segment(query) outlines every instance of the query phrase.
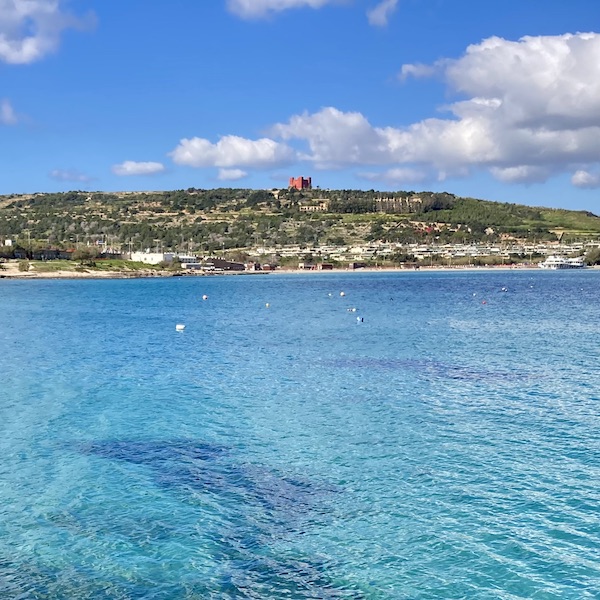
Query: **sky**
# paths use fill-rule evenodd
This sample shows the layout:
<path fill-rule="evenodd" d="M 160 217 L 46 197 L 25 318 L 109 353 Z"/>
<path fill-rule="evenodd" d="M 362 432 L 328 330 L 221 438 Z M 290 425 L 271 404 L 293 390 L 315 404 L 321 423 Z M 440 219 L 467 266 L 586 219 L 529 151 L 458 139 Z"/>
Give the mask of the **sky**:
<path fill-rule="evenodd" d="M 313 186 L 324 189 L 427 190 L 498 201 L 600 212 L 600 2 L 591 0 L 225 0 L 0 0 L 0 154 L 2 161 L 1 194 L 87 190 L 113 191 L 232 187 L 260 189 L 287 187 L 289 177 L 312 177 Z"/>

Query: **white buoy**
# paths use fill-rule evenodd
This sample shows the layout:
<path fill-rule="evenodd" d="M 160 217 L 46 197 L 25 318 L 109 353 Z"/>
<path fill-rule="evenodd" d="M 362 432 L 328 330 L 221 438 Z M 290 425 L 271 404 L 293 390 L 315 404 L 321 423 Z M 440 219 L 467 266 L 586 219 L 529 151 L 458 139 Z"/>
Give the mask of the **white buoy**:
<path fill-rule="evenodd" d="M 183 331 L 185 329 L 185 325 L 183 324 L 176 324 L 176 330 L 179 331 Z"/>
<path fill-rule="evenodd" d="M 205 293 L 202 297 L 203 300 L 207 300 L 208 298 L 208 297 Z"/>
<path fill-rule="evenodd" d="M 270 303 L 266 303 L 265 306 L 266 308 L 270 308 Z"/>
<path fill-rule="evenodd" d="M 345 296 L 345 292 L 341 291 L 340 294 L 341 297 L 344 297 Z"/>

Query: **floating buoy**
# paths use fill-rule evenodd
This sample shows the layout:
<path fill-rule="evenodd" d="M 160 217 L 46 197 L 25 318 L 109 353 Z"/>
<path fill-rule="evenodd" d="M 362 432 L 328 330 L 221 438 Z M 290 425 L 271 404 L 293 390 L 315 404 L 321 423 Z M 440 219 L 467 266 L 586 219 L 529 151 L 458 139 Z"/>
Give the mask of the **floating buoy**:
<path fill-rule="evenodd" d="M 268 303 L 266 303 L 265 306 L 266 308 L 270 308 L 270 304 Z"/>
<path fill-rule="evenodd" d="M 483 304 L 487 304 L 487 301 L 483 300 L 482 303 Z"/>
<path fill-rule="evenodd" d="M 183 331 L 185 329 L 185 325 L 183 324 L 176 324 L 176 330 L 179 331 Z"/>
<path fill-rule="evenodd" d="M 328 297 L 332 297 L 332 294 L 330 293 L 329 292 Z"/>
<path fill-rule="evenodd" d="M 208 297 L 205 293 L 202 297 L 203 300 L 207 300 L 208 298 Z"/>
<path fill-rule="evenodd" d="M 341 291 L 340 294 L 341 297 L 344 297 L 345 296 L 345 292 Z"/>

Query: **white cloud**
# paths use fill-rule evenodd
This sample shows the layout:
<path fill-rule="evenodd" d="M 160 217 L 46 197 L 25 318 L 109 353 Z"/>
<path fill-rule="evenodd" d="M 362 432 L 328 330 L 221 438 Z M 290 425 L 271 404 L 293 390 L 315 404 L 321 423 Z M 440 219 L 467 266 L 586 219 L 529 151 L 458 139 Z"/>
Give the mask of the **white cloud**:
<path fill-rule="evenodd" d="M 382 0 L 377 6 L 367 11 L 367 16 L 368 20 L 371 25 L 383 27 L 386 26 L 391 15 L 397 8 L 398 0 Z"/>
<path fill-rule="evenodd" d="M 293 139 L 306 140 L 310 153 L 301 155 L 303 159 L 312 161 L 317 168 L 340 168 L 351 165 L 428 164 L 444 170 L 459 169 L 466 158 L 473 161 L 481 160 L 483 147 L 474 145 L 470 137 L 470 128 L 475 128 L 471 122 L 463 126 L 457 121 L 431 119 L 413 125 L 405 129 L 373 127 L 361 113 L 345 113 L 333 107 L 326 107 L 316 113 L 293 116 L 288 123 L 275 125 L 272 129 L 273 133 L 287 140 Z M 495 150 L 490 139 L 486 153 L 492 157 Z"/>
<path fill-rule="evenodd" d="M 303 139 L 308 142 L 311 152 L 301 157 L 316 163 L 319 168 L 333 168 L 351 164 L 377 164 L 384 163 L 389 159 L 385 143 L 379 131 L 373 128 L 365 117 L 359 113 L 345 113 L 333 107 L 327 107 L 316 113 L 293 116 L 288 123 L 275 125 L 272 129 L 273 134 L 286 140 L 293 139 Z"/>
<path fill-rule="evenodd" d="M 238 167 L 268 168 L 290 163 L 296 158 L 295 152 L 288 146 L 267 138 L 255 140 L 230 135 L 222 137 L 215 145 L 206 139 L 196 137 L 189 139 L 182 139 L 177 147 L 169 154 L 175 163 L 195 167 L 206 167 L 213 166 L 225 168 Z"/>
<path fill-rule="evenodd" d="M 401 70 L 398 76 L 401 81 L 406 80 L 410 76 L 417 78 L 430 77 L 434 75 L 439 70 L 438 65 L 426 65 L 418 63 L 419 64 L 406 64 L 402 65 Z"/>
<path fill-rule="evenodd" d="M 442 109 L 450 113 L 447 118 L 430 118 L 402 127 L 375 127 L 360 112 L 343 112 L 333 107 L 324 108 L 315 113 L 292 116 L 287 123 L 279 123 L 272 127 L 272 134 L 292 143 L 306 143 L 307 150 L 300 157 L 313 163 L 318 168 L 374 165 L 409 168 L 431 173 L 438 181 L 448 177 L 464 176 L 476 169 L 486 170 L 501 181 L 515 183 L 541 182 L 556 174 L 573 172 L 580 165 L 590 165 L 591 172 L 600 167 L 600 34 L 583 33 L 556 36 L 526 37 L 516 42 L 493 37 L 468 48 L 463 56 L 454 60 L 442 59 L 431 67 L 420 65 L 404 65 L 404 76 L 441 72 L 451 92 L 458 93 L 463 97 Z M 595 180 L 579 176 L 573 179 L 575 185 L 588 185 Z"/>
<path fill-rule="evenodd" d="M 6 125 L 16 125 L 19 120 L 9 100 L 5 99 L 0 102 L 0 123 Z"/>
<path fill-rule="evenodd" d="M 234 181 L 239 180 L 245 178 L 248 174 L 244 171 L 240 169 L 219 169 L 218 179 L 224 181 Z"/>
<path fill-rule="evenodd" d="M 92 12 L 82 18 L 76 17 L 63 9 L 64 0 L 0 0 L 0 60 L 12 64 L 25 64 L 33 62 L 56 50 L 59 44 L 61 35 L 64 30 L 72 28 L 82 29 L 93 24 L 94 18 Z"/>
<path fill-rule="evenodd" d="M 544 128 L 557 131 L 600 125 L 600 35 L 593 33 L 581 33 L 556 36 L 525 37 L 515 42 L 493 37 L 468 47 L 463 58 L 447 62 L 446 75 L 452 88 L 467 95 L 501 100 L 501 115 L 507 123 L 515 127 Z"/>
<path fill-rule="evenodd" d="M 165 168 L 163 164 L 158 162 L 147 162 L 125 161 L 124 162 L 113 166 L 112 171 L 115 175 L 124 176 L 152 175 L 164 172 Z"/>
<path fill-rule="evenodd" d="M 334 4 L 340 0 L 227 0 L 227 6 L 229 11 L 238 16 L 247 19 L 267 17 L 286 10 L 307 7 L 317 9 L 329 4 Z"/>
<path fill-rule="evenodd" d="M 551 176 L 551 169 L 546 167 L 540 166 L 521 165 L 503 168 L 501 167 L 491 167 L 490 171 L 496 179 L 508 183 L 537 183 L 546 181 Z"/>
<path fill-rule="evenodd" d="M 226 4 L 229 11 L 233 14 L 244 19 L 255 19 L 268 18 L 277 14 L 288 10 L 304 8 L 319 9 L 329 5 L 349 4 L 352 0 L 227 0 Z M 367 17 L 370 24 L 376 26 L 386 26 L 390 17 L 397 7 L 398 0 L 381 0 L 377 5 L 367 11 Z"/>
<path fill-rule="evenodd" d="M 600 188 L 600 173 L 592 173 L 588 171 L 584 170 L 577 170 L 573 175 L 571 179 L 572 184 L 577 187 L 582 188 L 590 188 L 588 189 Z"/>
<path fill-rule="evenodd" d="M 359 173 L 358 176 L 364 179 L 375 182 L 383 182 L 389 185 L 422 183 L 432 177 L 425 171 L 418 169 L 404 167 L 406 168 L 394 168 L 381 172 L 369 172 Z"/>
<path fill-rule="evenodd" d="M 49 177 L 55 180 L 65 182 L 69 182 L 90 183 L 93 179 L 93 178 L 79 171 L 72 169 L 54 169 L 49 173 Z"/>

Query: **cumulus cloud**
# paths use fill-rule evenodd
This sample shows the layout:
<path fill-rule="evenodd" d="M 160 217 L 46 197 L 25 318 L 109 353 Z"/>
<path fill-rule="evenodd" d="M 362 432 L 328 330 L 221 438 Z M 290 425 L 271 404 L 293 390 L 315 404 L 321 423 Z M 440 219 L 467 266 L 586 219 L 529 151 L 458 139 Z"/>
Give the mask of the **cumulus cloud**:
<path fill-rule="evenodd" d="M 47 175 L 52 179 L 63 182 L 67 182 L 90 183 L 93 179 L 93 178 L 77 170 L 71 169 L 54 169 Z"/>
<path fill-rule="evenodd" d="M 125 161 L 123 163 L 117 164 L 112 167 L 112 172 L 119 176 L 129 176 L 152 175 L 164 172 L 165 168 L 163 164 L 159 162 L 147 162 Z"/>
<path fill-rule="evenodd" d="M 371 25 L 383 27 L 387 25 L 390 17 L 397 8 L 398 0 L 383 0 L 373 8 L 367 11 L 367 16 L 368 20 Z"/>
<path fill-rule="evenodd" d="M 227 0 L 227 6 L 229 11 L 238 16 L 245 19 L 262 18 L 291 9 L 307 7 L 317 9 L 329 4 L 334 4 L 340 0 Z"/>
<path fill-rule="evenodd" d="M 275 125 L 271 130 L 273 135 L 281 137 L 285 140 L 302 139 L 308 142 L 310 153 L 300 156 L 314 162 L 321 168 L 333 168 L 353 164 L 378 164 L 388 162 L 389 152 L 379 130 L 373 128 L 362 114 L 355 112 L 343 112 L 333 107 L 327 107 L 316 113 L 293 116 L 288 123 Z"/>
<path fill-rule="evenodd" d="M 361 113 L 341 111 L 333 107 L 326 107 L 316 113 L 293 116 L 288 123 L 274 125 L 272 129 L 273 134 L 288 140 L 297 139 L 306 141 L 311 152 L 300 155 L 303 159 L 312 161 L 317 168 L 341 168 L 353 165 L 384 165 L 397 163 L 404 164 L 411 163 L 429 165 L 448 171 L 461 169 L 464 160 L 477 161 L 482 159 L 482 152 L 492 160 L 496 151 L 490 139 L 486 148 L 474 144 L 471 135 L 474 124 L 467 123 L 464 127 L 457 121 L 430 119 L 403 129 L 374 127 Z"/>
<path fill-rule="evenodd" d="M 506 122 L 514 127 L 544 128 L 558 131 L 600 125 L 600 35 L 593 33 L 581 33 L 556 36 L 525 37 L 515 42 L 493 36 L 479 44 L 468 47 L 463 58 L 447 62 L 446 77 L 452 88 L 466 95 L 498 100 L 502 103 L 501 114 Z"/>
<path fill-rule="evenodd" d="M 7 125 L 16 125 L 19 120 L 9 100 L 5 99 L 0 102 L 0 123 Z"/>
<path fill-rule="evenodd" d="M 234 181 L 239 180 L 245 178 L 248 174 L 244 171 L 240 169 L 219 169 L 217 179 L 224 181 Z"/>
<path fill-rule="evenodd" d="M 538 183 L 546 181 L 550 176 L 552 172 L 549 167 L 525 165 L 503 167 L 491 167 L 490 171 L 496 179 L 508 183 Z"/>
<path fill-rule="evenodd" d="M 465 54 L 456 60 L 444 59 L 429 67 L 425 65 L 403 65 L 403 75 L 422 75 L 439 72 L 448 85 L 448 91 L 461 96 L 453 103 L 441 108 L 450 114 L 445 118 L 430 118 L 402 127 L 375 127 L 360 112 L 343 112 L 333 107 L 326 107 L 317 112 L 294 115 L 287 122 L 274 125 L 271 130 L 273 137 L 279 137 L 291 144 L 305 144 L 306 150 L 298 155 L 319 168 L 376 165 L 430 172 L 438 180 L 454 176 L 464 176 L 476 168 L 486 170 L 501 181 L 513 183 L 543 182 L 555 174 L 574 172 L 581 165 L 589 165 L 593 174 L 600 165 L 600 34 L 582 33 L 554 36 L 525 37 L 515 42 L 494 37 L 467 48 Z M 572 182 L 576 185 L 589 187 L 596 179 L 579 174 Z"/>
<path fill-rule="evenodd" d="M 25 64 L 33 62 L 56 50 L 60 42 L 60 35 L 67 29 L 82 29 L 94 25 L 94 17 L 92 13 L 82 17 L 77 17 L 64 10 L 64 0 L 0 0 L 0 60 L 12 64 Z"/>
<path fill-rule="evenodd" d="M 268 168 L 291 163 L 296 157 L 295 152 L 288 146 L 267 138 L 252 140 L 237 136 L 230 135 L 221 137 L 218 142 L 213 144 L 209 140 L 196 137 L 189 139 L 182 139 L 177 147 L 169 154 L 175 163 L 195 167 L 210 167 L 233 168 L 237 167 Z"/>
<path fill-rule="evenodd" d="M 582 188 L 586 188 L 591 189 L 600 188 L 600 173 L 592 173 L 588 171 L 584 170 L 577 170 L 573 175 L 571 179 L 572 184 L 577 187 Z"/>
<path fill-rule="evenodd" d="M 406 168 L 394 168 L 381 172 L 362 172 L 357 175 L 363 179 L 375 182 L 383 182 L 390 185 L 422 183 L 431 178 L 429 173 L 424 170 L 404 167 Z"/>

